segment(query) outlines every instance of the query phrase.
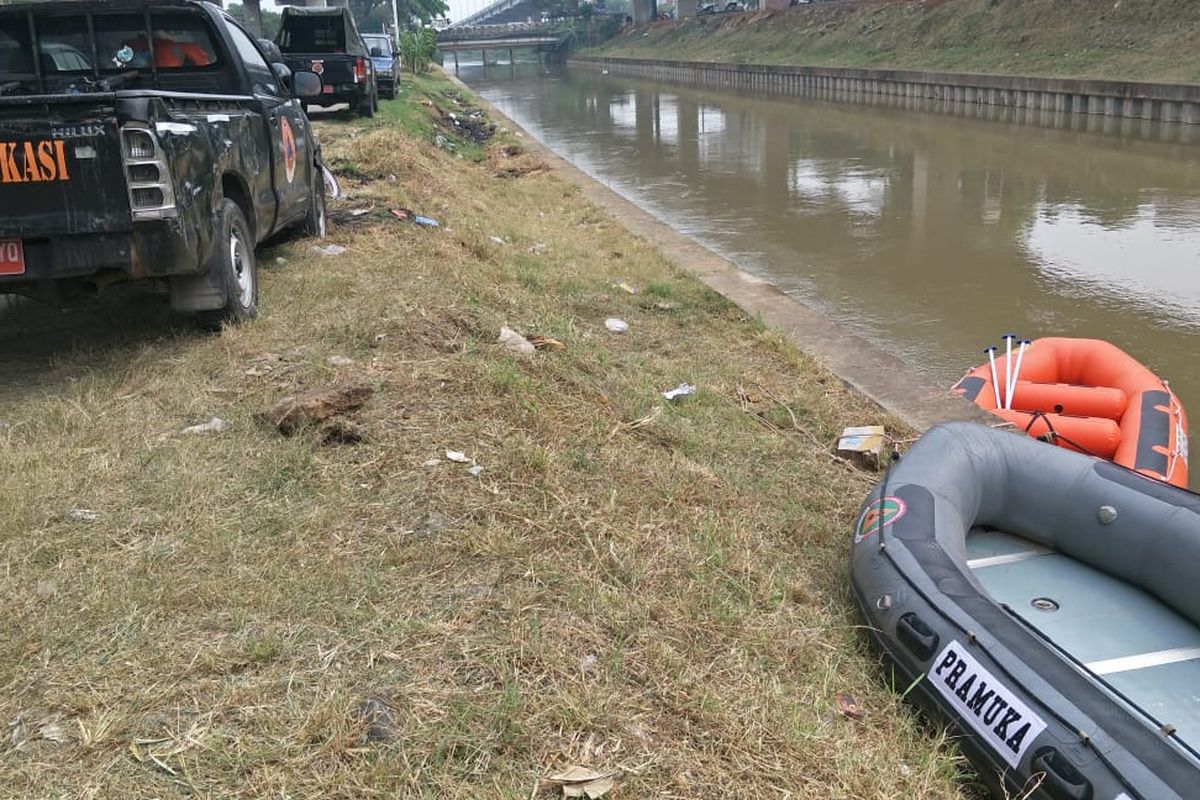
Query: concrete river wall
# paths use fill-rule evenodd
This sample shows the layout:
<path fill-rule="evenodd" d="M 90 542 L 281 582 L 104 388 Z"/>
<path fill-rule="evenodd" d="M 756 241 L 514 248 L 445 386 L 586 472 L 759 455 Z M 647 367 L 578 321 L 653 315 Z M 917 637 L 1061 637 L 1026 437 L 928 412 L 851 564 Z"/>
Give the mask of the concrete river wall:
<path fill-rule="evenodd" d="M 607 70 L 612 73 L 713 88 L 744 89 L 789 95 L 852 99 L 856 97 L 892 98 L 897 105 L 948 110 L 1008 108 L 1022 115 L 1091 115 L 1099 118 L 1186 123 L 1200 126 L 1200 85 L 1150 83 L 898 70 L 885 70 L 684 61 L 575 56 L 568 63 L 581 67 Z"/>

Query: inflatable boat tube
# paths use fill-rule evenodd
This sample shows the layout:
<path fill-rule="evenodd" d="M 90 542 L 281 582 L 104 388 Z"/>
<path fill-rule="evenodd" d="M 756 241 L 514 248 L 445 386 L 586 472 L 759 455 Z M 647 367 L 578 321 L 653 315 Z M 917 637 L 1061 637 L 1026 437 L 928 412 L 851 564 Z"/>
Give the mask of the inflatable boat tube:
<path fill-rule="evenodd" d="M 1025 354 L 995 358 L 996 380 L 993 384 L 991 360 L 969 371 L 954 387 L 955 392 L 1034 437 L 1047 439 L 1061 446 L 1105 458 L 1159 480 L 1184 488 L 1188 486 L 1187 423 L 1183 408 L 1166 383 L 1137 360 L 1109 342 L 1094 339 L 1044 338 L 1028 343 Z M 1010 399 L 1006 394 L 1009 373 L 1015 373 L 1015 386 Z"/>
<path fill-rule="evenodd" d="M 870 636 L 890 667 L 887 680 L 926 712 L 951 723 L 963 736 L 959 742 L 994 796 L 1060 800 L 1157 800 L 1200 797 L 1200 591 L 1200 497 L 1108 462 L 1005 431 L 965 422 L 934 427 L 899 460 L 865 501 L 854 528 L 851 562 L 851 587 Z"/>

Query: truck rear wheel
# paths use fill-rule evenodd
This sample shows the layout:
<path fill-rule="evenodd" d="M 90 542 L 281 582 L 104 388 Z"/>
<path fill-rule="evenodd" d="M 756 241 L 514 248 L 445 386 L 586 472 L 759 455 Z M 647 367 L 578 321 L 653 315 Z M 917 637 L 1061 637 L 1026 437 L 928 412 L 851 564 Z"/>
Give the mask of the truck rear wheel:
<path fill-rule="evenodd" d="M 308 210 L 305 219 L 303 229 L 305 234 L 319 239 L 325 237 L 327 230 L 326 199 L 326 188 L 324 178 L 320 167 L 314 164 L 312 168 L 312 177 Z"/>
<path fill-rule="evenodd" d="M 374 93 L 365 95 L 359 99 L 358 108 L 359 114 L 363 117 L 370 118 L 374 116 L 377 102 Z"/>
<path fill-rule="evenodd" d="M 218 325 L 223 322 L 242 322 L 254 318 L 257 313 L 257 292 L 258 288 L 253 235 L 243 213 L 237 204 L 226 197 L 221 201 L 216 220 L 216 234 L 212 267 L 224 298 L 224 305 L 217 309 L 201 312 L 197 315 L 201 322 L 208 325 Z"/>

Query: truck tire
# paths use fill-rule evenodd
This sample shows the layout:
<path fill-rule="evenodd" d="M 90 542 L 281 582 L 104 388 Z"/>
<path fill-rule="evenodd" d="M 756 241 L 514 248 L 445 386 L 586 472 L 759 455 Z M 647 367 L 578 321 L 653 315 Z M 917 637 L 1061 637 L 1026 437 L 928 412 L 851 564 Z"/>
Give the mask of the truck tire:
<path fill-rule="evenodd" d="M 376 102 L 373 94 L 367 94 L 360 98 L 358 104 L 358 111 L 361 117 L 370 118 L 374 116 Z"/>
<path fill-rule="evenodd" d="M 320 167 L 314 164 L 312 168 L 312 177 L 308 210 L 303 225 L 303 230 L 306 235 L 320 239 L 325 237 L 327 230 L 326 197 L 326 186 Z"/>
<path fill-rule="evenodd" d="M 257 292 L 258 288 L 253 236 L 243 213 L 237 204 L 225 197 L 220 203 L 216 217 L 214 252 L 211 268 L 216 271 L 214 276 L 221 287 L 225 302 L 223 306 L 214 310 L 199 312 L 198 319 L 205 326 L 216 326 L 225 322 L 243 322 L 254 318 L 257 313 Z"/>

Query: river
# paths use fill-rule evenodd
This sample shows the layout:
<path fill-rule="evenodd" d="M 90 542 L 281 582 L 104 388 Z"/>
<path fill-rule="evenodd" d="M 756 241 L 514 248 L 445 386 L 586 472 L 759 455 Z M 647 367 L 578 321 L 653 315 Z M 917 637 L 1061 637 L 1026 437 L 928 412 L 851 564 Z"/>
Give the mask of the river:
<path fill-rule="evenodd" d="M 1104 338 L 1116 343 L 1167 379 L 1185 406 L 1200 416 L 1200 150 L 1190 132 L 1150 123 L 1119 126 L 1126 134 L 966 118 L 876 105 L 695 89 L 565 67 L 546 72 L 532 64 L 463 68 L 462 80 L 566 159 L 668 223 L 898 356 L 897 369 L 912 369 L 928 382 L 949 386 L 1007 331 L 1029 338 L 1060 335 Z"/>

